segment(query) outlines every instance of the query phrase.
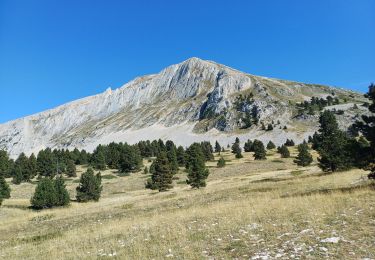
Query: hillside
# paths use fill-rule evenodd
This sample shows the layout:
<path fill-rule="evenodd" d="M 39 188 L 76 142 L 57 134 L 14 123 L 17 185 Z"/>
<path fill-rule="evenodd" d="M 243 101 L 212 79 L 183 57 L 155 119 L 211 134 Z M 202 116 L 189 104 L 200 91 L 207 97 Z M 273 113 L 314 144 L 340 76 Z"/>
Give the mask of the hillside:
<path fill-rule="evenodd" d="M 44 148 L 77 148 L 91 151 L 99 144 L 105 144 L 112 141 L 133 143 L 145 139 L 169 139 L 180 145 L 188 145 L 194 141 L 208 140 L 213 141 L 217 139 L 224 144 L 230 143 L 234 136 L 239 136 L 241 140 L 257 138 L 265 142 L 272 140 L 277 144 L 282 144 L 288 137 L 300 142 L 316 130 L 318 114 L 300 114 L 296 106 L 297 103 L 309 100 L 313 97 L 324 98 L 330 96 L 337 98 L 344 113 L 337 116 L 343 128 L 350 125 L 364 109 L 361 105 L 364 101 L 362 95 L 351 91 L 325 86 L 273 79 L 247 74 L 214 62 L 191 58 L 179 64 L 170 66 L 157 74 L 140 77 L 115 90 L 108 89 L 104 93 L 74 101 L 56 108 L 0 125 L 0 149 L 6 149 L 13 158 L 23 151 L 27 154 L 35 153 Z M 262 131 L 262 125 L 273 124 L 273 131 Z M 324 109 L 335 108 L 329 106 Z"/>
<path fill-rule="evenodd" d="M 315 152 L 313 165 L 306 167 L 298 167 L 293 162 L 293 158 L 282 159 L 275 151 L 268 151 L 267 161 L 254 161 L 251 153 L 244 153 L 244 158 L 238 160 L 229 152 L 223 153 L 228 163 L 225 168 L 216 168 L 217 154 L 214 162 L 208 162 L 210 173 L 206 188 L 193 190 L 185 184 L 186 173 L 181 169 L 174 180 L 175 186 L 171 191 L 161 193 L 143 188 L 148 176 L 140 172 L 121 177 L 113 170 L 102 171 L 104 186 L 100 202 L 82 203 L 72 202 L 69 207 L 37 211 L 29 209 L 30 198 L 35 188 L 35 182 L 12 185 L 12 197 L 4 201 L 0 214 L 0 258 L 9 259 L 154 259 L 301 259 L 370 259 L 375 258 L 373 235 L 375 231 L 374 214 L 375 201 L 373 185 L 366 178 L 367 172 L 356 170 L 323 175 L 317 166 Z M 66 184 L 73 198 L 78 179 L 85 167 L 79 169 L 78 178 L 66 178 Z M 296 149 L 291 147 L 292 156 L 296 156 Z M 145 159 L 145 166 L 151 163 Z"/>

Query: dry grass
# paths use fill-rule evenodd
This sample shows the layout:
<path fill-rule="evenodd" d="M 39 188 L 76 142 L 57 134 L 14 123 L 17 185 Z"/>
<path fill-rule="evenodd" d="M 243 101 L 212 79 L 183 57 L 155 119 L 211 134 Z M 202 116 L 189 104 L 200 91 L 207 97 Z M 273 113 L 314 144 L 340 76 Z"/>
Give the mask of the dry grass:
<path fill-rule="evenodd" d="M 226 168 L 215 168 L 216 162 L 209 162 L 210 173 L 207 188 L 192 191 L 184 182 L 186 174 L 181 171 L 177 176 L 174 189 L 161 193 L 143 189 L 147 175 L 139 173 L 119 178 L 115 171 L 105 171 L 103 198 L 97 203 L 79 204 L 73 201 L 69 207 L 40 211 L 34 211 L 28 208 L 31 195 L 36 184 L 12 185 L 12 198 L 5 201 L 0 210 L 0 259 L 89 259 L 94 258 L 147 259 L 182 258 L 191 259 L 214 258 L 263 259 L 267 258 L 327 258 L 346 259 L 375 258 L 374 242 L 375 224 L 375 202 L 374 189 L 364 177 L 366 172 L 355 170 L 327 175 L 322 175 L 316 165 L 304 168 L 293 165 L 293 158 L 280 159 L 278 154 L 271 152 L 266 161 L 253 161 L 252 154 L 246 153 L 243 159 L 237 160 L 229 153 L 222 154 L 228 160 Z M 68 180 L 67 185 L 73 198 L 76 180 Z M 339 238 L 338 243 L 326 243 L 325 238 Z"/>

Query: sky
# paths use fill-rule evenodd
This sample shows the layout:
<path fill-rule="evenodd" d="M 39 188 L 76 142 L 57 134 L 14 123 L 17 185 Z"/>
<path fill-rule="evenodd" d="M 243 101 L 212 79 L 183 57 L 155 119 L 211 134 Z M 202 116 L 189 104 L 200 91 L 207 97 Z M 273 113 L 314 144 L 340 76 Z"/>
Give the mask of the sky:
<path fill-rule="evenodd" d="M 317 0 L 311 1 L 289 0 L 281 1 L 250 0 L 213 1 L 191 0 L 187 1 L 165 0 L 154 1 L 78 0 L 0 0 L 0 123 L 52 108 L 73 100 L 102 92 L 109 87 L 118 88 L 135 77 L 158 72 L 169 65 L 179 63 L 191 57 L 212 60 L 251 74 L 310 83 L 316 83 L 347 88 L 364 93 L 370 83 L 375 81 L 375 0 Z"/>

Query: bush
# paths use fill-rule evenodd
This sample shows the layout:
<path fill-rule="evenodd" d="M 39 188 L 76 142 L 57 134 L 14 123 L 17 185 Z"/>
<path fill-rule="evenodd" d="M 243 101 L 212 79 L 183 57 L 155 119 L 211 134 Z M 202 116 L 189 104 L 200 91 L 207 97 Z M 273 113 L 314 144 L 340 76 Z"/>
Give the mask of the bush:
<path fill-rule="evenodd" d="M 225 163 L 225 159 L 222 157 L 221 156 L 217 163 L 217 167 L 220 168 L 221 168 L 225 167 L 226 161 Z"/>
<path fill-rule="evenodd" d="M 93 172 L 92 168 L 88 168 L 86 172 L 81 175 L 79 186 L 77 188 L 77 193 L 76 198 L 78 202 L 83 202 L 92 201 L 90 200 L 98 201 L 101 195 L 102 188 L 101 183 L 101 176 L 100 172 L 96 175 L 94 175 L 94 170 Z"/>

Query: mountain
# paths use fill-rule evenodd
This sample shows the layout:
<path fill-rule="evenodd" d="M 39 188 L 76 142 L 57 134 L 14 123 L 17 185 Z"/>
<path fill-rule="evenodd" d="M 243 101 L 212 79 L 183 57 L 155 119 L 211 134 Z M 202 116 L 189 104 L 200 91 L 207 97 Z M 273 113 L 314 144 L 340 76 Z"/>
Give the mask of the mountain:
<path fill-rule="evenodd" d="M 325 98 L 329 95 L 341 102 L 323 108 L 341 110 L 338 116 L 340 125 L 344 128 L 350 125 L 364 109 L 360 104 L 365 101 L 361 94 L 352 91 L 315 84 L 307 84 L 290 81 L 274 79 L 247 74 L 220 64 L 195 58 L 191 58 L 181 63 L 170 66 L 156 74 L 139 77 L 115 90 L 108 89 L 103 93 L 74 101 L 50 110 L 8 122 L 0 125 L 0 149 L 6 149 L 13 158 L 22 152 L 29 154 L 47 147 L 56 148 L 77 148 L 91 151 L 100 143 L 104 144 L 112 141 L 133 143 L 141 140 L 170 139 L 181 145 L 188 145 L 194 141 L 208 140 L 212 141 L 216 140 L 225 145 L 232 143 L 236 135 L 242 140 L 257 138 L 264 141 L 272 140 L 277 144 L 283 143 L 288 137 L 300 142 L 317 130 L 318 114 L 303 112 L 295 105 L 313 97 Z M 273 130 L 265 131 L 262 125 L 272 124 Z"/>

